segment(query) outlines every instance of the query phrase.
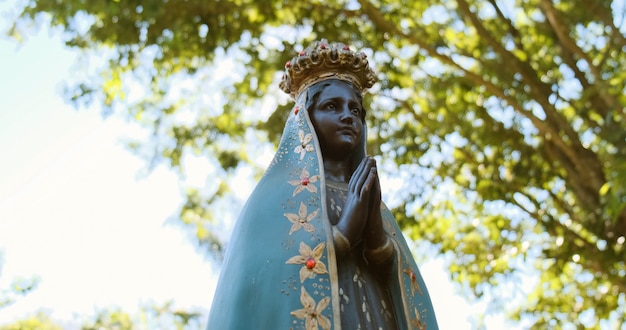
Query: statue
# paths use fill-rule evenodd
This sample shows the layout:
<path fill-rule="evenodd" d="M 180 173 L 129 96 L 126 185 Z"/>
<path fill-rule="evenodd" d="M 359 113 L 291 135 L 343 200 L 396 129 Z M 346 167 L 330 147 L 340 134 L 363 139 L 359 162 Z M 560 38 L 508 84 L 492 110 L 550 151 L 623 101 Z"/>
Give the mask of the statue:
<path fill-rule="evenodd" d="M 375 160 L 365 153 L 366 134 L 365 113 L 362 103 L 362 93 L 376 82 L 376 78 L 364 54 L 352 51 L 348 46 L 338 43 L 330 44 L 323 40 L 315 43 L 288 62 L 280 87 L 295 99 L 295 104 L 288 118 L 276 155 L 244 207 L 235 227 L 228 248 L 209 317 L 207 329 L 438 329 L 437 322 L 427 289 L 399 228 L 390 212 L 381 201 L 381 192 Z"/>

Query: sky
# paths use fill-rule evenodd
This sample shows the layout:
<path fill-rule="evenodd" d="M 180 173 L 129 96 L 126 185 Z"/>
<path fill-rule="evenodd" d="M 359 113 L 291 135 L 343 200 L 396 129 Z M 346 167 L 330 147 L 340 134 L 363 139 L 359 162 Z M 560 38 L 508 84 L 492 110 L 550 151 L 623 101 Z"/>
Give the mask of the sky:
<path fill-rule="evenodd" d="M 71 77 L 78 54 L 64 47 L 59 36 L 43 28 L 21 44 L 6 38 L 0 38 L 0 184 L 0 251 L 4 265 L 0 277 L 0 290 L 6 288 L 13 277 L 37 275 L 41 280 L 40 285 L 32 292 L 7 308 L 0 309 L 0 325 L 31 315 L 39 310 L 45 311 L 69 329 L 75 328 L 79 320 L 101 308 L 116 306 L 130 312 L 136 311 L 141 303 L 173 300 L 176 307 L 197 309 L 206 320 L 220 267 L 200 256 L 182 229 L 167 224 L 169 218 L 175 215 L 182 201 L 179 177 L 163 165 L 146 175 L 146 163 L 126 149 L 122 140 L 138 128 L 116 116 L 103 119 L 97 107 L 78 111 L 62 99 L 62 83 Z M 420 266 L 432 298 L 441 329 L 470 329 L 469 317 L 483 311 L 485 305 L 468 303 L 456 294 L 440 259 L 433 259 Z M 504 329 L 502 314 L 498 313 L 487 320 L 490 329 Z"/>
<path fill-rule="evenodd" d="M 166 224 L 167 219 L 175 214 L 182 200 L 176 175 L 162 167 L 145 176 L 145 162 L 128 152 L 121 140 L 134 128 L 115 116 L 103 121 L 97 109 L 77 110 L 64 102 L 61 96 L 62 81 L 69 76 L 76 54 L 64 49 L 58 39 L 44 31 L 20 46 L 11 41 L 0 41 L 0 174 L 0 249 L 3 253 L 4 267 L 0 279 L 0 288 L 5 288 L 13 277 L 37 275 L 41 278 L 40 287 L 10 307 L 0 311 L 0 324 L 29 314 L 41 308 L 52 311 L 55 318 L 72 321 L 79 314 L 93 314 L 95 307 L 119 306 L 132 312 L 141 302 L 174 300 L 178 306 L 208 308 L 215 284 L 216 268 L 199 255 L 180 229 Z"/>

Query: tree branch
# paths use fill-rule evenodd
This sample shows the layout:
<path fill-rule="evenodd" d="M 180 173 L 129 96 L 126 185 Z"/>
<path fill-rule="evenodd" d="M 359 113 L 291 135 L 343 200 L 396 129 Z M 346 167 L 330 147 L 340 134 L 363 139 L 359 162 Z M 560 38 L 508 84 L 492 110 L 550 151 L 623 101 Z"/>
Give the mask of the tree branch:
<path fill-rule="evenodd" d="M 507 30 L 512 37 L 517 48 L 525 52 L 526 52 L 522 43 L 522 39 L 520 34 L 513 24 L 512 21 L 505 16 L 497 4 L 496 0 L 488 0 L 489 2 L 495 10 L 499 18 L 505 22 L 507 27 Z"/>
<path fill-rule="evenodd" d="M 582 146 L 578 135 L 562 116 L 548 100 L 550 87 L 539 80 L 528 62 L 523 62 L 511 54 L 492 38 L 489 32 L 482 25 L 477 17 L 469 10 L 469 6 L 465 0 L 457 0 L 460 10 L 469 17 L 482 37 L 520 72 L 531 88 L 531 93 L 535 100 L 540 103 L 549 119 L 545 122 L 537 117 L 530 110 L 525 110 L 521 104 L 509 94 L 504 93 L 503 88 L 464 68 L 449 57 L 438 52 L 432 45 L 417 37 L 420 33 L 406 33 L 387 20 L 379 10 L 366 1 L 360 0 L 363 12 L 373 21 L 374 25 L 380 27 L 383 31 L 400 36 L 424 49 L 429 55 L 458 70 L 473 84 L 484 86 L 490 93 L 506 102 L 518 112 L 530 120 L 545 140 L 549 140 L 559 152 L 551 154 L 567 169 L 568 183 L 581 184 L 585 188 L 578 189 L 581 200 L 588 208 L 589 212 L 595 212 L 600 206 L 598 196 L 599 189 L 605 182 L 601 164 L 594 153 Z M 564 139 L 563 134 L 568 137 L 568 143 Z"/>
<path fill-rule="evenodd" d="M 621 32 L 619 28 L 614 24 L 614 20 L 613 15 L 606 7 L 602 6 L 603 1 L 593 0 L 582 0 L 582 4 L 587 8 L 589 12 L 594 14 L 598 16 L 603 23 L 611 28 L 612 35 L 615 41 L 620 47 L 616 48 L 621 48 L 626 47 L 626 38 Z"/>
<path fill-rule="evenodd" d="M 483 25 L 477 16 L 470 9 L 466 0 L 456 0 L 463 15 L 469 18 L 471 22 L 478 32 L 504 59 L 509 61 L 522 75 L 531 88 L 531 93 L 536 101 L 540 103 L 546 115 L 547 120 L 555 125 L 559 131 L 552 130 L 552 125 L 548 125 L 551 137 L 555 141 L 555 145 L 566 155 L 569 161 L 574 164 L 575 172 L 569 174 L 572 176 L 588 176 L 591 189 L 597 192 L 605 181 L 603 175 L 598 175 L 597 169 L 600 169 L 600 174 L 602 174 L 601 167 L 597 165 L 597 159 L 588 161 L 585 160 L 596 155 L 587 155 L 584 148 L 581 143 L 578 135 L 567 121 L 555 108 L 548 100 L 550 88 L 547 84 L 540 81 L 532 68 L 525 62 L 514 56 L 509 52 L 497 41 L 493 38 L 491 34 Z M 564 133 L 569 139 L 570 145 L 564 142 L 561 135 Z M 527 118 L 536 117 L 527 111 L 523 111 Z M 536 126 L 540 131 L 540 127 Z"/>
<path fill-rule="evenodd" d="M 539 5 L 556 35 L 561 45 L 569 52 L 586 62 L 594 79 L 595 84 L 598 85 L 597 91 L 610 108 L 616 108 L 618 101 L 613 97 L 604 91 L 608 90 L 603 78 L 600 70 L 593 62 L 589 55 L 577 46 L 575 41 L 569 36 L 569 28 L 559 19 L 559 14 L 552 4 L 550 0 L 540 0 Z"/>

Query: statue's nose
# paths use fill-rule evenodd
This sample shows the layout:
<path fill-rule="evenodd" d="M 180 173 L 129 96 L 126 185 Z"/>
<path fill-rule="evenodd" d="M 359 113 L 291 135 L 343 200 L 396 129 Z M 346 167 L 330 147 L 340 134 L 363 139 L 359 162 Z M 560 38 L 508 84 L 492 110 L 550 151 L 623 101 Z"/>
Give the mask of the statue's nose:
<path fill-rule="evenodd" d="M 352 114 L 348 105 L 344 105 L 340 114 L 340 120 L 343 122 L 353 123 L 353 118 Z"/>

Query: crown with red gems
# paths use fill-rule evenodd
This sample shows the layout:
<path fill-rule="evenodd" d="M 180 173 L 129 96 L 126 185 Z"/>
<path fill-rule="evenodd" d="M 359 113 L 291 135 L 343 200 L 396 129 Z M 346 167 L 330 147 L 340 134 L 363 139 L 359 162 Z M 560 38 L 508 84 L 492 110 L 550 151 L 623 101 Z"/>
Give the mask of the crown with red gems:
<path fill-rule="evenodd" d="M 369 66 L 366 54 L 352 51 L 349 46 L 341 43 L 329 43 L 323 38 L 320 42 L 315 42 L 310 46 L 302 51 L 285 65 L 286 70 L 279 85 L 281 89 L 295 99 L 301 92 L 315 83 L 323 80 L 332 79 L 338 79 L 350 82 L 362 92 L 371 87 L 376 81 L 376 76 L 374 71 Z"/>

